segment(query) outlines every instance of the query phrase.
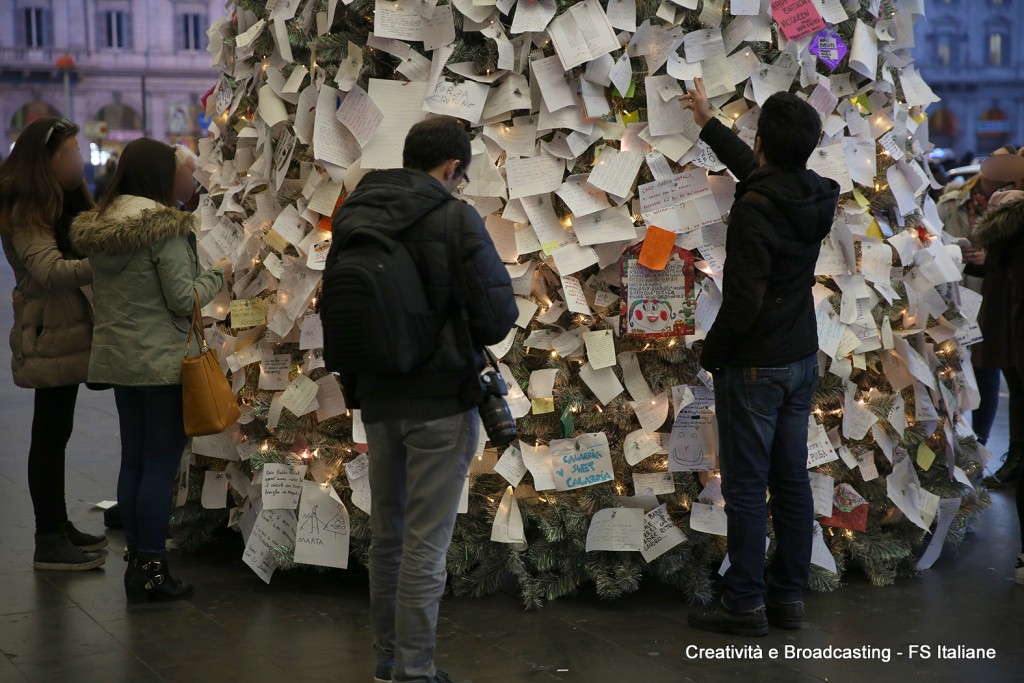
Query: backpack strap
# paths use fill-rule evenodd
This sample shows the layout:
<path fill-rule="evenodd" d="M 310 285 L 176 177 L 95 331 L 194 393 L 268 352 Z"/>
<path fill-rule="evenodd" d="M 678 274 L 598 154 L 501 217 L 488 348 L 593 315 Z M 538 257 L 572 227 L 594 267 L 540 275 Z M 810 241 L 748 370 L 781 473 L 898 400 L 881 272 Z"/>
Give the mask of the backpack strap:
<path fill-rule="evenodd" d="M 462 260 L 462 246 L 461 221 L 456 222 L 454 226 L 449 222 L 453 206 L 457 208 L 462 203 L 454 199 L 442 209 L 447 212 L 445 216 L 448 258 L 448 266 L 452 276 L 453 285 L 452 290 L 456 308 L 456 316 L 455 323 L 457 339 L 463 353 L 470 359 L 474 356 L 476 350 L 472 341 L 469 323 L 470 317 L 468 309 L 469 292 Z M 497 362 L 493 354 L 484 346 L 481 350 L 487 362 L 497 369 Z"/>
<path fill-rule="evenodd" d="M 461 221 L 457 221 L 454 226 L 451 220 L 452 208 L 457 200 L 453 199 L 451 203 L 446 203 L 443 208 L 445 212 L 445 227 L 447 242 L 448 267 L 452 277 L 452 294 L 456 309 L 456 318 L 455 323 L 457 339 L 463 353 L 472 356 L 473 348 L 469 327 L 468 299 L 469 295 L 465 274 L 462 263 L 462 248 Z"/>

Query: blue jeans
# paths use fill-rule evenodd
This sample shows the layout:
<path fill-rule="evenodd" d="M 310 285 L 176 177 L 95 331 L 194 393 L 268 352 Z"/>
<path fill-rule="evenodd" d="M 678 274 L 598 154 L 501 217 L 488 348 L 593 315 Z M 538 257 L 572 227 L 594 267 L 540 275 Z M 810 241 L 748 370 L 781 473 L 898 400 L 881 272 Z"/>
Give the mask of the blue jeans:
<path fill-rule="evenodd" d="M 374 646 L 380 662 L 394 664 L 393 681 L 424 683 L 433 680 L 438 612 L 446 578 L 446 557 L 455 524 L 459 501 L 478 442 L 479 420 L 476 408 L 467 412 L 435 420 L 394 419 L 366 424 L 371 498 L 369 567 L 372 626 L 374 631 Z"/>
<path fill-rule="evenodd" d="M 813 502 L 806 462 L 808 425 L 812 397 L 819 381 L 816 355 L 799 361 L 773 368 L 748 368 L 730 367 L 713 375 L 720 440 L 720 466 L 727 523 L 730 566 L 724 577 L 725 591 L 722 601 L 729 609 L 747 611 L 763 606 L 766 594 L 775 602 L 802 601 L 808 577 L 813 536 Z M 766 490 L 770 490 L 776 549 L 766 579 L 764 546 L 767 526 Z"/>
<path fill-rule="evenodd" d="M 983 444 L 987 443 L 998 411 L 1000 387 L 1001 383 L 1001 371 L 996 368 L 985 368 L 973 366 L 981 399 L 979 407 L 972 411 L 972 426 L 979 440 Z"/>
<path fill-rule="evenodd" d="M 128 547 L 147 554 L 163 554 L 173 505 L 174 483 L 187 439 L 184 430 L 181 385 L 136 387 L 114 386 L 114 392 L 121 433 L 122 455 L 117 494 Z"/>

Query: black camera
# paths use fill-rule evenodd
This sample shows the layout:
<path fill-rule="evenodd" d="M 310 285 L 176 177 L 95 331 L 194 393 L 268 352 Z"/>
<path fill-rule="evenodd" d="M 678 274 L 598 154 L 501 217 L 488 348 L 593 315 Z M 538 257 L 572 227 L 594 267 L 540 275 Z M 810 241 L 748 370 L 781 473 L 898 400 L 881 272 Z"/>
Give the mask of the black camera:
<path fill-rule="evenodd" d="M 479 407 L 479 414 L 490 442 L 497 447 L 504 447 L 517 439 L 518 435 L 515 421 L 504 398 L 508 392 L 506 384 L 500 373 L 489 367 L 480 377 L 482 397 Z"/>

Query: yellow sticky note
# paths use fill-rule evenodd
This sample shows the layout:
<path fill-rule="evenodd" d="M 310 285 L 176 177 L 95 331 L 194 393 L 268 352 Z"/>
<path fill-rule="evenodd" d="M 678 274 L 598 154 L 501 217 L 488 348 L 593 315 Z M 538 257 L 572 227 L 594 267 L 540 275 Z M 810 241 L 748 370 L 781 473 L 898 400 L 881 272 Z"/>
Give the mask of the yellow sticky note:
<path fill-rule="evenodd" d="M 623 112 L 622 116 L 622 120 L 623 124 L 638 123 L 640 122 L 639 110 L 635 110 L 630 112 Z"/>
<path fill-rule="evenodd" d="M 560 244 L 557 240 L 549 240 L 551 241 L 544 242 L 541 246 L 545 256 L 549 257 L 553 251 L 559 248 Z"/>
<path fill-rule="evenodd" d="M 540 399 L 532 399 L 532 410 L 533 414 L 540 414 L 551 413 L 555 411 L 554 398 L 542 398 Z"/>
<path fill-rule="evenodd" d="M 266 324 L 266 306 L 264 300 L 256 298 L 250 299 L 240 299 L 232 300 L 230 305 L 231 321 L 232 328 L 237 329 L 259 326 Z"/>
<path fill-rule="evenodd" d="M 859 189 L 860 188 L 855 188 L 853 192 L 853 196 L 857 204 L 862 208 L 869 206 L 870 202 L 866 199 Z"/>
<path fill-rule="evenodd" d="M 266 233 L 265 241 L 267 245 L 279 253 L 283 253 L 288 244 L 288 242 L 278 233 L 271 229 Z"/>
<path fill-rule="evenodd" d="M 885 237 L 884 236 L 877 221 L 873 218 L 866 232 L 867 236 L 881 239 Z"/>
<path fill-rule="evenodd" d="M 850 99 L 851 103 L 858 106 L 862 113 L 869 114 L 872 112 L 872 108 L 868 98 L 867 94 L 862 94 Z"/>
<path fill-rule="evenodd" d="M 922 470 L 925 471 L 929 470 L 933 463 L 936 457 L 936 455 L 924 441 L 919 446 L 917 454 L 917 463 Z"/>

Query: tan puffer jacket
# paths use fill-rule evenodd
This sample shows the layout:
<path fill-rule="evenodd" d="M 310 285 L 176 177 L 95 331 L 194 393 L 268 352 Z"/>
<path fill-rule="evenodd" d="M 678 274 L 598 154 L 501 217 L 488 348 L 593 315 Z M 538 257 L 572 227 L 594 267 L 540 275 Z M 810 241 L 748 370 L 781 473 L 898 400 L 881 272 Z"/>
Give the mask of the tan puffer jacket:
<path fill-rule="evenodd" d="M 5 255 L 14 272 L 16 284 L 13 294 L 14 324 L 10 336 L 13 378 L 18 386 L 29 388 L 47 388 L 85 383 L 89 364 L 93 324 L 90 284 L 93 276 L 88 261 L 65 257 L 58 248 L 52 228 L 47 226 L 10 226 L 0 216 L 0 238 Z"/>

